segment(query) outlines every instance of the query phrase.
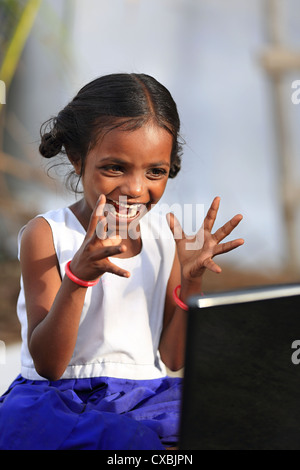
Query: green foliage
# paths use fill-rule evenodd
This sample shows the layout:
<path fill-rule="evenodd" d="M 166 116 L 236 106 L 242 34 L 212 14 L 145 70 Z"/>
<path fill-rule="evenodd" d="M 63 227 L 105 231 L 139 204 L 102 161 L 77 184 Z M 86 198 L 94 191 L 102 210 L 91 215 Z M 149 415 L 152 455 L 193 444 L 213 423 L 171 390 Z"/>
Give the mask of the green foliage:
<path fill-rule="evenodd" d="M 16 27 L 20 18 L 26 2 L 23 0 L 2 0 L 0 6 L 0 66 L 2 63 L 7 49 Z"/>

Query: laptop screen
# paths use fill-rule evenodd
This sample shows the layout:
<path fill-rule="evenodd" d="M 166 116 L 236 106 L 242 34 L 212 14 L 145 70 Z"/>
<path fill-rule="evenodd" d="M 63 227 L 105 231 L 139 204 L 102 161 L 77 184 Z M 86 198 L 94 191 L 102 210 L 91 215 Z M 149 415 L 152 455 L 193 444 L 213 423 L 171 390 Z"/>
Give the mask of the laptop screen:
<path fill-rule="evenodd" d="M 184 386 L 182 404 L 180 449 L 227 450 L 300 449 L 300 285 L 284 285 L 249 289 L 241 291 L 221 293 L 202 297 L 190 298 L 184 378 Z"/>

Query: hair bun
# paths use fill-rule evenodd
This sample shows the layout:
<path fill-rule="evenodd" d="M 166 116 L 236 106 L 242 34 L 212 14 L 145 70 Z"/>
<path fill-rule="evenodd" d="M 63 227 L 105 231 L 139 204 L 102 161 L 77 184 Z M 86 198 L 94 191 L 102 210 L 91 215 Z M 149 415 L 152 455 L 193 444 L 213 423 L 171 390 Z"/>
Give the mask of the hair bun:
<path fill-rule="evenodd" d="M 39 150 L 42 156 L 46 158 L 51 158 L 55 156 L 61 152 L 62 148 L 62 143 L 60 139 L 58 137 L 54 136 L 52 132 L 48 132 L 43 135 L 41 139 L 41 143 L 39 147 Z"/>

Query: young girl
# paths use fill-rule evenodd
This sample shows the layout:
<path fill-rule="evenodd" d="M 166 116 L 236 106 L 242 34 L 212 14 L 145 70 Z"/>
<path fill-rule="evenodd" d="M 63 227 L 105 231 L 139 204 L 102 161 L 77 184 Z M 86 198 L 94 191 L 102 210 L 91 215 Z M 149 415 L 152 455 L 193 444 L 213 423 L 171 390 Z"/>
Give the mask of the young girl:
<path fill-rule="evenodd" d="M 220 243 L 237 225 L 243 216 L 237 215 L 212 235 L 220 200 L 215 198 L 197 235 L 192 239 L 186 237 L 174 216 L 170 213 L 167 220 L 150 210 L 163 195 L 168 179 L 175 177 L 180 169 L 179 120 L 176 105 L 167 89 L 150 76 L 139 74 L 115 74 L 96 79 L 81 89 L 75 98 L 50 122 L 50 130 L 42 128 L 40 151 L 44 157 L 51 158 L 63 152 L 72 165 L 74 177 L 82 184 L 83 197 L 69 207 L 48 212 L 33 219 L 21 231 L 19 237 L 19 252 L 22 274 L 21 290 L 18 302 L 18 314 L 22 327 L 22 372 L 0 400 L 0 449 L 163 449 L 177 445 L 180 405 L 181 379 L 167 377 L 166 367 L 176 371 L 184 365 L 185 336 L 187 317 L 186 302 L 189 295 L 200 293 L 203 275 L 206 269 L 219 273 L 221 269 L 213 260 L 214 256 L 231 250 L 243 244 L 242 239 Z"/>

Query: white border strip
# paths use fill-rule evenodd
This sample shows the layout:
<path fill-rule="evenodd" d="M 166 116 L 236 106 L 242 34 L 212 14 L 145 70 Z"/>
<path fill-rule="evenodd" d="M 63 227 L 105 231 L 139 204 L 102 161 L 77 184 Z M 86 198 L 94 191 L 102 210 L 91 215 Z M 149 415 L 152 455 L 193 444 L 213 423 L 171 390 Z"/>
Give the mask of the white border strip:
<path fill-rule="evenodd" d="M 203 308 L 229 304 L 233 304 L 251 302 L 277 298 L 295 296 L 300 295 L 300 285 L 279 285 L 262 288 L 255 288 L 242 291 L 232 291 L 213 294 L 211 296 L 191 297 L 189 304 L 190 307 L 198 307 Z M 299 298 L 299 308 L 300 306 L 300 296 Z"/>

